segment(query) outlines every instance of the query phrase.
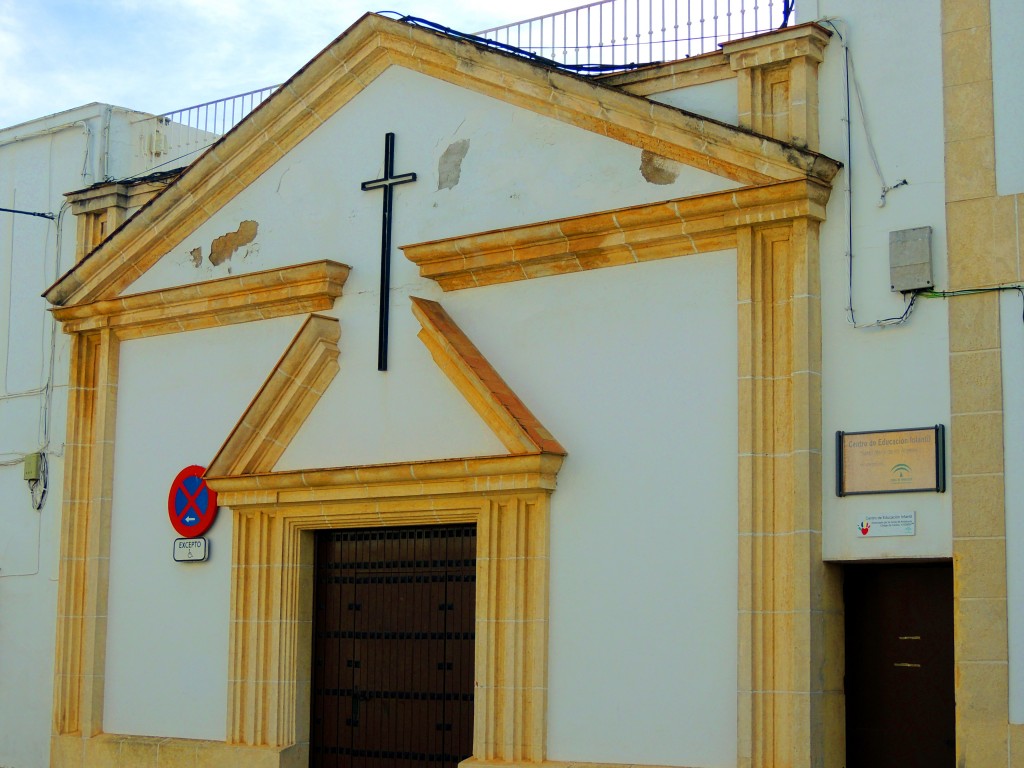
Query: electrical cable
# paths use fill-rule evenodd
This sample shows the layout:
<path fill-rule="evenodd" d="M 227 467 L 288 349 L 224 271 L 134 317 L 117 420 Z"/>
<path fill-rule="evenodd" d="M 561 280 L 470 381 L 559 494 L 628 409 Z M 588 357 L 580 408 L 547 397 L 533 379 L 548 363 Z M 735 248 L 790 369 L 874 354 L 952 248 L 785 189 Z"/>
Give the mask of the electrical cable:
<path fill-rule="evenodd" d="M 8 213 L 25 215 L 47 219 L 54 220 L 55 216 L 52 212 L 36 212 L 0 207 L 0 212 L 6 212 Z"/>
<path fill-rule="evenodd" d="M 536 53 L 534 49 L 515 46 L 475 34 L 465 33 L 426 19 L 390 10 L 375 11 L 375 14 L 395 17 L 398 21 L 439 31 L 449 36 L 477 44 L 498 49 L 530 60 L 535 63 L 580 74 L 599 74 L 630 70 L 662 63 L 658 61 L 622 64 L 572 64 L 559 62 Z M 663 38 L 657 44 L 663 46 L 673 44 L 689 43 L 708 40 L 719 41 L 723 35 L 713 34 L 674 38 Z M 620 48 L 627 51 L 640 43 L 612 43 L 607 44 L 562 46 L 577 51 L 604 50 Z M 795 6 L 795 0 L 783 0 L 782 19 L 779 29 L 788 27 Z M 556 46 L 537 46 L 541 51 L 550 47 L 553 53 Z M 772 31 L 772 27 L 768 27 L 764 32 Z"/>
<path fill-rule="evenodd" d="M 850 94 L 849 49 L 842 34 L 831 20 L 825 18 L 824 22 L 832 27 L 840 41 L 844 52 L 845 72 L 846 111 L 843 120 L 846 124 L 846 142 L 847 152 L 846 161 L 844 165 L 846 210 L 848 229 L 847 236 L 848 300 L 846 308 L 847 316 L 847 322 L 854 327 L 858 328 L 853 303 L 853 217 L 852 194 L 853 169 L 852 158 L 852 128 Z"/>
<path fill-rule="evenodd" d="M 3 372 L 3 386 L 0 392 L 0 402 L 7 400 L 24 397 L 34 396 L 44 393 L 46 389 L 45 385 L 30 389 L 16 392 L 8 392 L 8 386 L 7 375 L 10 370 L 10 345 L 8 344 L 6 351 L 6 357 Z M 13 280 L 11 275 L 8 280 L 7 324 L 8 334 L 12 324 L 13 300 Z M 11 250 L 12 272 L 13 270 L 13 227 L 11 234 L 12 240 Z M 64 206 L 59 215 L 63 215 Z"/>
<path fill-rule="evenodd" d="M 28 481 L 29 489 L 31 497 L 33 509 L 37 511 L 41 511 L 45 503 L 48 491 L 48 467 L 47 462 L 46 451 L 39 452 L 39 478 Z"/>
<path fill-rule="evenodd" d="M 50 322 L 43 322 L 42 341 L 44 348 L 43 369 L 46 378 L 43 386 L 31 391 L 0 395 L 0 402 L 6 399 L 30 395 L 43 395 L 39 411 L 38 438 L 40 449 L 35 453 L 39 456 L 38 477 L 27 481 L 32 509 L 37 512 L 43 512 L 49 493 L 49 455 L 63 455 L 63 446 L 59 452 L 50 451 L 55 371 L 57 353 L 56 346 L 58 331 L 56 320 L 51 313 L 43 312 Z M 60 272 L 61 251 L 63 244 L 63 229 L 64 217 L 71 205 L 65 199 L 57 214 L 43 217 L 53 221 L 56 230 L 54 245 L 54 279 Z M 37 534 L 35 570 L 8 573 L 0 572 L 0 578 L 35 576 L 40 572 L 42 531 L 42 515 L 36 517 Z M 15 457 L 0 460 L 0 468 L 22 465 L 31 453 L 13 452 L 0 455 Z M 44 286 L 51 282 L 45 258 L 42 263 L 42 275 Z M 47 227 L 43 239 L 42 250 L 45 255 L 49 249 L 49 227 Z M 11 361 L 7 358 L 4 371 L 5 378 Z M 11 258 L 13 264 L 14 252 L 12 240 Z M 46 336 L 47 325 L 49 329 L 48 346 Z M 52 168 L 52 156 L 47 165 Z M 53 190 L 48 187 L 48 197 Z M 90 150 L 86 147 L 86 159 Z M 48 185 L 53 180 L 48 177 Z M 11 325 L 8 321 L 8 334 Z M 52 153 L 52 136 L 50 149 Z"/>
<path fill-rule="evenodd" d="M 1007 285 L 978 288 L 969 288 L 950 291 L 922 290 L 917 292 L 922 298 L 931 299 L 947 299 L 962 296 L 975 295 L 987 293 L 997 293 L 1011 291 L 1017 291 L 1022 300 L 1022 323 L 1024 323 L 1024 285 L 1020 284 Z"/>
<path fill-rule="evenodd" d="M 48 455 L 63 456 L 63 449 L 58 452 L 50 452 L 51 436 L 51 421 L 55 383 L 56 343 L 58 332 L 56 319 L 48 313 L 49 322 L 44 325 L 44 335 L 47 324 L 49 328 L 49 341 L 47 353 L 44 358 L 45 384 L 38 389 L 0 397 L 0 401 L 16 396 L 25 396 L 29 394 L 43 394 L 39 413 L 38 436 L 40 448 L 38 452 L 40 459 L 38 479 L 28 481 L 30 495 L 32 506 L 35 511 L 41 511 L 47 499 L 49 488 Z M 65 200 L 55 217 L 56 234 L 55 239 L 54 277 L 60 273 L 60 259 L 63 240 L 63 220 L 71 204 Z M 0 467 L 7 467 L 22 464 L 30 453 L 12 453 L 18 458 L 1 460 Z M 48 284 L 50 277 L 44 260 L 43 265 L 43 282 Z M 44 252 L 48 250 L 49 227 L 43 245 Z M 4 574 L 8 576 L 25 574 Z"/>
<path fill-rule="evenodd" d="M 83 158 L 81 174 L 82 182 L 84 186 L 88 186 L 89 171 L 89 161 L 92 144 L 92 130 L 89 121 L 81 121 L 85 132 L 86 140 L 86 146 Z"/>
<path fill-rule="evenodd" d="M 603 73 L 635 69 L 640 65 L 633 63 L 620 65 L 604 64 L 565 64 L 536 54 L 528 50 L 497 41 L 471 34 L 458 31 L 432 21 L 410 15 L 406 15 L 397 19 L 401 22 L 434 30 L 452 37 L 499 50 L 525 58 L 537 64 L 568 71 L 578 74 Z M 660 62 L 647 62 L 645 66 Z M 589 46 L 578 46 L 583 49 Z M 395 13 L 389 11 L 385 13 Z"/>
<path fill-rule="evenodd" d="M 794 10 L 795 0 L 784 0 L 783 5 L 783 17 L 779 29 L 782 29 L 788 27 L 791 14 Z"/>
<path fill-rule="evenodd" d="M 39 478 L 28 481 L 31 500 L 34 511 L 41 511 L 45 505 L 49 488 L 48 465 L 47 454 L 50 448 L 51 432 L 51 420 L 55 379 L 57 323 L 52 313 L 47 313 L 49 323 L 44 323 L 44 328 L 49 325 L 49 346 L 47 358 L 45 382 L 43 388 L 43 396 L 39 414 Z M 55 220 L 54 268 L 53 281 L 60 273 L 61 252 L 63 241 L 63 220 L 71 204 L 65 199 L 60 208 Z M 47 274 L 46 262 L 43 260 L 43 281 L 45 285 L 51 283 L 51 276 Z M 44 246 L 44 254 L 48 244 L 49 227 Z"/>
<path fill-rule="evenodd" d="M 878 207 L 885 207 L 888 192 L 909 184 L 905 178 L 893 185 L 887 184 L 879 161 L 870 130 L 867 113 L 864 105 L 861 88 L 857 76 L 856 69 L 852 54 L 844 42 L 844 48 L 847 54 L 848 69 L 861 118 L 869 155 L 881 186 L 881 192 Z"/>
<path fill-rule="evenodd" d="M 218 141 L 221 137 L 218 138 L 206 145 L 197 148 L 165 162 L 149 168 L 142 173 L 116 180 L 111 178 L 109 181 L 116 181 L 121 183 L 135 181 L 139 179 L 152 174 L 155 170 L 171 164 L 187 157 L 193 154 L 204 151 Z"/>
<path fill-rule="evenodd" d="M 903 324 L 908 320 L 913 310 L 918 292 L 914 292 L 903 314 L 866 323 L 859 323 L 856 318 L 854 303 L 854 284 L 853 209 L 852 114 L 851 93 L 856 95 L 869 154 L 882 187 L 879 207 L 884 207 L 887 193 L 892 190 L 910 184 L 905 178 L 891 186 L 886 185 L 870 133 L 859 85 L 854 68 L 852 53 L 846 36 L 842 34 L 834 22 L 842 23 L 846 27 L 845 22 L 839 18 L 823 18 L 820 22 L 831 27 L 839 39 L 844 52 L 845 116 L 847 157 L 844 164 L 847 224 L 847 323 L 855 329 L 886 327 Z"/>
<path fill-rule="evenodd" d="M 41 510 L 45 503 L 48 487 L 47 455 L 50 451 L 51 435 L 51 423 L 55 382 L 56 343 L 58 333 L 57 322 L 53 314 L 49 313 L 50 336 L 49 361 L 40 416 L 40 478 L 41 487 L 37 489 L 30 481 L 30 489 L 35 510 Z M 60 259 L 63 240 L 62 220 L 70 205 L 66 200 L 62 205 L 57 218 L 55 244 L 54 281 L 60 273 Z M 49 281 L 44 264 L 44 281 Z"/>
<path fill-rule="evenodd" d="M 2 389 L 0 389 L 0 402 L 11 399 L 38 395 L 45 391 L 45 386 L 14 392 L 9 391 L 7 376 L 10 370 L 10 343 L 5 348 Z M 13 295 L 14 232 L 13 223 L 10 229 L 10 241 L 11 269 L 6 282 L 8 291 L 6 324 L 9 342 L 10 328 L 12 327 Z M 16 209 L 0 208 L 0 211 L 15 213 L 23 213 L 54 221 L 58 220 L 58 216 L 62 214 L 67 202 L 65 201 L 60 214 L 46 213 L 35 213 Z M 49 228 L 46 227 L 43 252 L 46 252 Z M 45 261 L 44 263 L 44 283 L 45 281 Z M 16 202 L 15 197 L 11 200 Z"/>
<path fill-rule="evenodd" d="M 910 293 L 910 298 L 903 313 L 898 316 L 877 320 L 869 326 L 857 326 L 860 327 L 885 327 L 903 324 L 908 320 L 912 313 L 919 295 L 920 291 L 915 291 Z"/>

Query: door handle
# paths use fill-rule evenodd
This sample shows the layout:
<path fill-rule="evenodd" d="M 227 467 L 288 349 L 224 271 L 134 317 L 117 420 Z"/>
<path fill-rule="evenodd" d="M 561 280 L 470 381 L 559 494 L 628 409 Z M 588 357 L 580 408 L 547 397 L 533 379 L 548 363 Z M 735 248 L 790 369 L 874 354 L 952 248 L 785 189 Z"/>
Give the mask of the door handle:
<path fill-rule="evenodd" d="M 353 725 L 357 725 L 359 720 L 360 701 L 362 700 L 363 694 L 359 691 L 358 686 L 354 686 L 352 693 L 352 707 L 351 720 Z"/>
<path fill-rule="evenodd" d="M 358 686 L 354 686 L 352 692 L 352 710 L 351 719 L 354 724 L 358 724 L 360 707 L 360 703 L 369 701 L 372 697 L 368 692 L 359 690 Z"/>

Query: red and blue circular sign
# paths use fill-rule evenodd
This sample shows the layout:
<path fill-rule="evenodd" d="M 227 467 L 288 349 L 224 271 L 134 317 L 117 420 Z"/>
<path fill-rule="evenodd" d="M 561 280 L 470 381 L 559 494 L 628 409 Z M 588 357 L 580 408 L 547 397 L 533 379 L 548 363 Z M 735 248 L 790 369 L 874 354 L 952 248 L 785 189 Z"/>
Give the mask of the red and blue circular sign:
<path fill-rule="evenodd" d="M 208 487 L 203 477 L 206 468 L 194 465 L 185 468 L 178 473 L 171 486 L 168 499 L 168 510 L 170 521 L 175 530 L 183 537 L 192 538 L 200 536 L 206 532 L 214 522 L 217 511 L 217 493 Z"/>

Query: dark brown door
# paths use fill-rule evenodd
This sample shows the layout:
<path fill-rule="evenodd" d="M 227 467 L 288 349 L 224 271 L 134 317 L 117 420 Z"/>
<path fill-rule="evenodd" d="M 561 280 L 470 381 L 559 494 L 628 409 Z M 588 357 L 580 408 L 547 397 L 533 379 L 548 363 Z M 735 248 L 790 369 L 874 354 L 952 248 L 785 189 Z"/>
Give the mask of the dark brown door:
<path fill-rule="evenodd" d="M 948 564 L 923 564 L 919 565 L 867 565 L 846 567 L 844 574 L 846 649 L 847 768 L 952 768 L 955 763 L 955 727 L 952 566 Z"/>
<path fill-rule="evenodd" d="M 314 649 L 310 765 L 316 768 L 453 768 L 472 753 L 476 533 L 473 525 L 320 531 L 316 539 Z"/>

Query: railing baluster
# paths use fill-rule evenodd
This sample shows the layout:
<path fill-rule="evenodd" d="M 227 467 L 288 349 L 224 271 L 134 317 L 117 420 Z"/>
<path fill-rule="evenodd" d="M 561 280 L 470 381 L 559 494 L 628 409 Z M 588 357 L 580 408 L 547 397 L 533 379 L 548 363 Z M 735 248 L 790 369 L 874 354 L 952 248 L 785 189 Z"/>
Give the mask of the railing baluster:
<path fill-rule="evenodd" d="M 692 55 L 692 0 L 687 0 L 687 10 L 686 33 L 686 38 L 685 36 L 687 52 L 686 55 L 688 57 Z"/>
<path fill-rule="evenodd" d="M 648 0 L 648 54 L 649 60 L 654 60 L 654 50 L 653 46 L 654 44 L 653 40 L 654 36 L 653 9 L 653 0 Z"/>
<path fill-rule="evenodd" d="M 713 6 L 713 31 L 712 45 L 717 46 L 719 35 L 719 13 L 718 2 L 716 1 Z"/>
<path fill-rule="evenodd" d="M 663 61 L 669 60 L 667 49 L 668 41 L 668 20 L 666 4 L 666 0 L 661 0 L 660 5 L 660 35 L 661 39 L 660 44 L 661 51 L 658 60 Z"/>
<path fill-rule="evenodd" d="M 637 43 L 637 51 L 636 58 L 631 60 L 640 61 L 640 0 L 636 0 L 637 8 L 635 17 L 637 20 L 637 30 L 635 36 Z M 625 58 L 628 62 L 632 59 L 628 56 Z M 627 18 L 627 25 L 629 21 Z"/>
<path fill-rule="evenodd" d="M 580 15 L 578 11 L 574 15 L 574 37 L 573 42 L 574 52 L 577 62 L 580 58 Z"/>

